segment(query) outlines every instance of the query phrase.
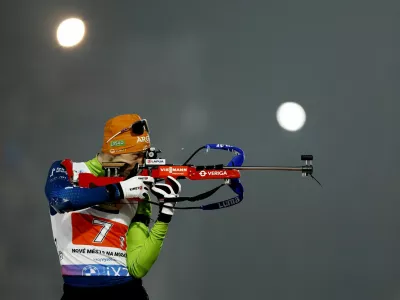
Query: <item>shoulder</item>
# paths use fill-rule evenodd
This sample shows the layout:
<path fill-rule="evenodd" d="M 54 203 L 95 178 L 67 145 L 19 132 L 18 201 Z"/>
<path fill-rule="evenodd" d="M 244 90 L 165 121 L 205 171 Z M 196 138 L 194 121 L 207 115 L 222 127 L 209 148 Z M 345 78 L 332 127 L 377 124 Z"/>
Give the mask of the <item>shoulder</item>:
<path fill-rule="evenodd" d="M 72 178 L 73 174 L 73 161 L 70 159 L 59 159 L 61 160 L 56 160 L 52 162 L 48 171 L 48 178 L 62 176 L 70 178 Z"/>
<path fill-rule="evenodd" d="M 74 179 L 80 173 L 89 173 L 90 171 L 85 162 L 78 162 L 71 160 L 73 159 L 66 158 L 62 159 L 53 161 L 49 169 L 49 176 L 52 172 L 54 174 L 60 172 L 65 174 L 66 171 L 66 173 L 70 179 Z"/>

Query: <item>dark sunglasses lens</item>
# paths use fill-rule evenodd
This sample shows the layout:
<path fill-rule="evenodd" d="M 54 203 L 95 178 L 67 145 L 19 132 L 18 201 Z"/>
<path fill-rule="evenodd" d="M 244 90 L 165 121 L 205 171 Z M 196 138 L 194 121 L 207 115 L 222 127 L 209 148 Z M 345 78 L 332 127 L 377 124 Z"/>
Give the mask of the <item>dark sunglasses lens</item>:
<path fill-rule="evenodd" d="M 142 121 L 138 121 L 132 124 L 132 132 L 137 135 L 142 135 L 144 132 L 144 123 Z"/>

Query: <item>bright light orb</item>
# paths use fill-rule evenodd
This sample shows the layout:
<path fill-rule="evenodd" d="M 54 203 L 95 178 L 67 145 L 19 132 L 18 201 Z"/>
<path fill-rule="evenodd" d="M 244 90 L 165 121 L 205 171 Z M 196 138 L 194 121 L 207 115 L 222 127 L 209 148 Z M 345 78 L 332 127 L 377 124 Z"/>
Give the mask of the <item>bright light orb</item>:
<path fill-rule="evenodd" d="M 85 26 L 84 22 L 80 19 L 76 18 L 70 18 L 61 22 L 58 27 L 57 32 L 57 39 L 59 44 L 63 47 L 72 47 L 77 45 L 83 40 L 85 33 Z"/>
<path fill-rule="evenodd" d="M 279 106 L 276 113 L 278 124 L 284 129 L 288 131 L 292 131 L 292 132 L 300 130 L 304 126 L 306 119 L 306 115 L 305 111 L 302 106 L 297 103 L 293 102 L 285 102 Z"/>

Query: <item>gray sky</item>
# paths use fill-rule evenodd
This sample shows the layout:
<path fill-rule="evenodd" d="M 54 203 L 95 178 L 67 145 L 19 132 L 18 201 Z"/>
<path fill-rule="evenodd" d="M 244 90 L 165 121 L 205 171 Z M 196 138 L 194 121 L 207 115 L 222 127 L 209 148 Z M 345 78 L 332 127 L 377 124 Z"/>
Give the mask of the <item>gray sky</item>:
<path fill-rule="evenodd" d="M 400 298 L 400 253 L 397 187 L 398 175 L 394 168 L 398 164 L 399 141 L 398 137 L 400 103 L 399 66 L 400 3 L 393 1 L 235 1 L 163 1 L 143 2 L 121 1 L 42 1 L 5 1 L 0 10 L 0 62 L 1 130 L 3 139 L 0 144 L 1 190 L 4 211 L 0 223 L 4 229 L 0 252 L 0 288 L 9 300 L 31 295 L 31 299 L 56 299 L 60 297 L 62 283 L 57 255 L 53 242 L 44 189 L 45 177 L 52 161 L 65 158 L 84 161 L 93 157 L 101 147 L 103 125 L 109 117 L 122 113 L 138 113 L 149 120 L 153 142 L 170 162 L 181 163 L 198 147 L 207 143 L 226 143 L 241 147 L 246 153 L 245 165 L 300 165 L 300 154 L 314 154 L 315 177 L 322 182 L 323 188 L 296 173 L 260 172 L 242 172 L 246 198 L 241 204 L 221 211 L 177 211 L 161 256 L 143 282 L 152 299 L 184 299 L 369 300 L 396 300 Z M 87 38 L 80 47 L 72 51 L 58 47 L 55 38 L 56 25 L 71 14 L 83 18 L 87 25 Z M 301 131 L 292 134 L 279 127 L 275 115 L 277 107 L 285 101 L 298 101 L 306 110 L 307 122 Z M 182 195 L 191 195 L 215 183 L 185 182 Z M 213 154 L 196 157 L 198 163 L 206 161 L 228 162 L 231 155 Z M 230 189 L 220 191 L 211 201 L 231 196 Z"/>

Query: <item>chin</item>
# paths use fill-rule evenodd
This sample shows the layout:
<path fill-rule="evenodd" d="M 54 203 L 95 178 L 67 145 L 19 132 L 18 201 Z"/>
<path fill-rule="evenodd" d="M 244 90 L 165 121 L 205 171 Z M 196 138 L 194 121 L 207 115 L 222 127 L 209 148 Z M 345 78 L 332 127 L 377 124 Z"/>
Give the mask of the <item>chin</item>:
<path fill-rule="evenodd" d="M 127 171 L 125 171 L 121 173 L 121 176 L 126 179 L 130 174 L 131 170 Z"/>
<path fill-rule="evenodd" d="M 126 179 L 129 175 L 131 172 L 133 168 L 128 168 L 130 169 L 126 169 L 120 170 L 119 175 L 119 176 L 124 178 Z"/>

